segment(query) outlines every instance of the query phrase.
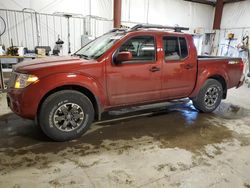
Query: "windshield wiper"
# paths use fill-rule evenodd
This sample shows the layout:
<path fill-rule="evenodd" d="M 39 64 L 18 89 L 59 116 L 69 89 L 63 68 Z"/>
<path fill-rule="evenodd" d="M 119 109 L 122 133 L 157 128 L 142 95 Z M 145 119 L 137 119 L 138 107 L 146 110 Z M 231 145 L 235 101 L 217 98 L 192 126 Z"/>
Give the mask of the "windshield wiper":
<path fill-rule="evenodd" d="M 92 59 L 90 57 L 84 54 L 75 54 L 77 53 L 73 54 L 73 56 L 79 56 L 81 58 L 88 59 L 86 60 Z"/>

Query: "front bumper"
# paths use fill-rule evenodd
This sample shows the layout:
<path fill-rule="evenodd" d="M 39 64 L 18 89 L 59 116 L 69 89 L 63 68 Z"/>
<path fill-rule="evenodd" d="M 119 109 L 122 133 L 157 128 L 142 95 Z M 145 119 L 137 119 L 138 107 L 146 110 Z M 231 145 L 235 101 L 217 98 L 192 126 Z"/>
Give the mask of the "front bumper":
<path fill-rule="evenodd" d="M 16 114 L 24 118 L 31 119 L 35 119 L 36 114 L 37 110 L 37 106 L 35 102 L 34 101 L 34 97 L 30 96 L 29 89 L 25 89 L 8 89 L 7 94 L 7 103 L 10 109 Z"/>
<path fill-rule="evenodd" d="M 242 75 L 240 80 L 236 87 L 237 88 L 241 87 L 243 84 L 245 80 L 245 75 Z"/>

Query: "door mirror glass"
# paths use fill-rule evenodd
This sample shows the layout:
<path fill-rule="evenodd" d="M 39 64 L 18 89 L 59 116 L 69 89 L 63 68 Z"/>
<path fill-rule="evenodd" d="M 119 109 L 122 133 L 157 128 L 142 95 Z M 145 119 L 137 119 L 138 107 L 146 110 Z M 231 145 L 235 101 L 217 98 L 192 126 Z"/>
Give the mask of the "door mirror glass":
<path fill-rule="evenodd" d="M 119 52 L 116 58 L 116 63 L 121 63 L 125 61 L 129 61 L 132 60 L 132 53 L 128 51 L 122 51 L 124 52 Z"/>

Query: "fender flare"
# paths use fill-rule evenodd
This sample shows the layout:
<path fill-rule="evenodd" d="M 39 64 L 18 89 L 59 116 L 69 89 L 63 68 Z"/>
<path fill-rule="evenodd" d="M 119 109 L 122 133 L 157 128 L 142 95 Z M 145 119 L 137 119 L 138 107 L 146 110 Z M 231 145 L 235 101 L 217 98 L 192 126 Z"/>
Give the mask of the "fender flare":
<path fill-rule="evenodd" d="M 100 119 L 105 105 L 106 105 L 106 94 L 104 89 L 101 84 L 96 81 L 95 79 L 85 75 L 74 73 L 59 73 L 57 74 L 49 75 L 45 77 L 39 79 L 39 82 L 35 84 L 39 84 L 38 99 L 39 103 L 37 105 L 37 114 L 39 113 L 40 107 L 42 103 L 47 97 L 49 95 L 61 89 L 61 88 L 74 87 L 85 89 L 89 91 L 94 97 L 96 102 L 97 112 L 97 118 Z M 46 85 L 46 87 L 40 87 L 44 85 Z"/>
<path fill-rule="evenodd" d="M 194 89 L 190 95 L 190 98 L 196 97 L 199 92 L 202 86 L 203 86 L 207 79 L 211 78 L 215 78 L 215 79 L 219 77 L 219 78 L 223 78 L 225 82 L 226 85 L 225 88 L 222 89 L 226 90 L 223 92 L 227 91 L 227 89 L 229 81 L 228 75 L 226 73 L 223 69 L 216 69 L 214 72 L 214 70 L 210 72 L 208 69 L 204 69 L 204 71 L 203 71 L 199 73 L 198 73 L 197 77 L 197 81 Z"/>

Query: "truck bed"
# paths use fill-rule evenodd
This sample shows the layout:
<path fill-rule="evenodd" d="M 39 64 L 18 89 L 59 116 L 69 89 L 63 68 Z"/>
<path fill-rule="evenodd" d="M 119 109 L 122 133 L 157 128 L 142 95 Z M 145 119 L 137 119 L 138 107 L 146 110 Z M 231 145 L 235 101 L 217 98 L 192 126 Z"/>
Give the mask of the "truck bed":
<path fill-rule="evenodd" d="M 198 59 L 199 61 L 208 60 L 228 60 L 226 61 L 230 60 L 235 61 L 239 61 L 243 59 L 236 57 L 219 56 L 208 56 L 200 55 L 199 57 L 198 55 Z"/>
<path fill-rule="evenodd" d="M 212 72 L 216 75 L 220 75 L 224 76 L 225 80 L 227 83 L 227 88 L 229 89 L 237 86 L 242 76 L 243 67 L 242 66 L 242 59 L 240 58 L 231 57 L 219 56 L 198 56 L 198 71 L 200 74 L 204 74 L 207 72 Z"/>

